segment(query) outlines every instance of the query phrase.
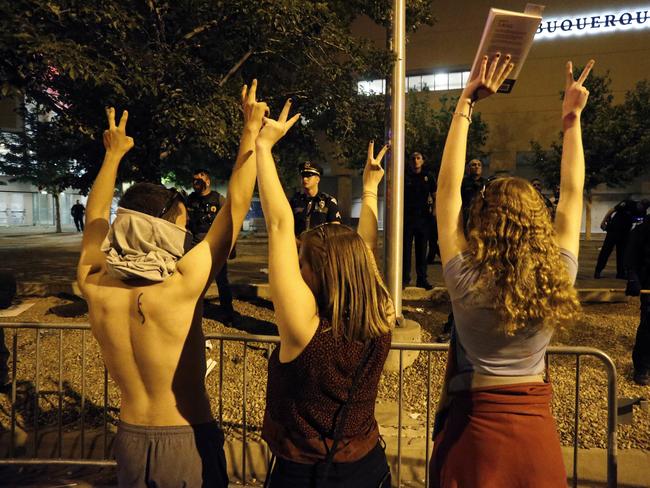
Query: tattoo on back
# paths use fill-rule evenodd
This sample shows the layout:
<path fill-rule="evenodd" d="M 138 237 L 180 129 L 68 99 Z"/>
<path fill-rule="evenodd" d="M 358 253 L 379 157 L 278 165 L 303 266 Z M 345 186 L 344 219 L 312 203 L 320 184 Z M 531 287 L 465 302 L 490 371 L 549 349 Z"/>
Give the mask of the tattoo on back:
<path fill-rule="evenodd" d="M 137 299 L 138 312 L 141 317 L 141 323 L 144 324 L 145 322 L 145 317 L 142 311 L 142 306 L 141 299 L 143 295 L 141 292 Z"/>

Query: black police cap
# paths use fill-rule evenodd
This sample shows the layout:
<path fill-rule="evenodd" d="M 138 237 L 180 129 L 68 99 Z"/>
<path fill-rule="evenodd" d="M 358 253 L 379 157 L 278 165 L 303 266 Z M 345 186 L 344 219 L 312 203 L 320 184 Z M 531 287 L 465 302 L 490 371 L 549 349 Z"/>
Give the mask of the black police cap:
<path fill-rule="evenodd" d="M 307 161 L 299 165 L 299 173 L 311 173 L 316 175 L 320 177 L 322 175 L 323 171 L 322 167 L 316 163 L 311 162 Z"/>

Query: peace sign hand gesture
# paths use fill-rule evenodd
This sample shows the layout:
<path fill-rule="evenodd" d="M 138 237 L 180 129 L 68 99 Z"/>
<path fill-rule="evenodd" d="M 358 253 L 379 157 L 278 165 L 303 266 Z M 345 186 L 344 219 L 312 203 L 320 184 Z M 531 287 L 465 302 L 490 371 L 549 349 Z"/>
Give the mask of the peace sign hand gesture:
<path fill-rule="evenodd" d="M 569 60 L 566 65 L 566 78 L 565 91 L 562 108 L 562 119 L 574 119 L 579 117 L 586 104 L 590 92 L 582 85 L 596 62 L 592 59 L 587 64 L 578 79 L 574 81 L 573 70 L 573 64 Z"/>
<path fill-rule="evenodd" d="M 514 63 L 510 62 L 512 56 L 508 53 L 501 62 L 501 53 L 497 53 L 492 60 L 488 69 L 488 55 L 483 56 L 479 71 L 468 83 L 463 92 L 461 99 L 467 98 L 474 101 L 487 97 L 495 93 L 507 78 L 514 67 Z"/>
<path fill-rule="evenodd" d="M 133 138 L 126 136 L 125 130 L 128 117 L 128 111 L 124 110 L 118 125 L 115 124 L 115 109 L 112 107 L 108 107 L 106 111 L 109 127 L 109 129 L 104 131 L 103 136 L 103 142 L 107 153 L 112 153 L 121 158 L 123 156 L 134 146 Z"/>
<path fill-rule="evenodd" d="M 278 119 L 274 120 L 267 117 L 263 119 L 264 123 L 256 141 L 256 145 L 261 145 L 267 147 L 272 147 L 277 141 L 281 139 L 296 122 L 300 118 L 301 114 L 295 114 L 292 118 L 287 120 L 291 104 L 291 99 L 287 99 Z"/>
<path fill-rule="evenodd" d="M 375 158 L 374 153 L 374 140 L 369 143 L 368 148 L 366 164 L 363 171 L 363 187 L 376 190 L 384 175 L 384 170 L 381 165 L 381 161 L 389 147 L 389 144 L 385 144 Z"/>

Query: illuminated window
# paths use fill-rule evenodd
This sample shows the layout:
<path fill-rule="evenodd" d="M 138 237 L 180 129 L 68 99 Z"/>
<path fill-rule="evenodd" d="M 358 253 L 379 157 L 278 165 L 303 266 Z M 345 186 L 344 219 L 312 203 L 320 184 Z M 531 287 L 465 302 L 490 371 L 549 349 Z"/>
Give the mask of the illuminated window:
<path fill-rule="evenodd" d="M 468 71 L 455 71 L 455 72 L 408 75 L 406 78 L 405 91 L 444 91 L 461 89 L 466 85 L 470 72 Z M 386 87 L 383 79 L 361 81 L 358 84 L 358 93 L 366 95 L 377 94 L 385 94 Z"/>

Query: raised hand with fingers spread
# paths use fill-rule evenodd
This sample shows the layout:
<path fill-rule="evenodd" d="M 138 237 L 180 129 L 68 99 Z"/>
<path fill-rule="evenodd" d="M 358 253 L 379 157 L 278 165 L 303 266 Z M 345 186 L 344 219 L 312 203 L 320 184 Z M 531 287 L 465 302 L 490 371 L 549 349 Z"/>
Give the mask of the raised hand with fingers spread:
<path fill-rule="evenodd" d="M 290 120 L 288 117 L 292 102 L 289 98 L 285 103 L 285 104 L 277 120 L 274 120 L 264 116 L 264 123 L 256 142 L 257 146 L 271 147 L 286 134 L 291 127 L 297 122 L 301 115 L 300 113 L 295 114 Z"/>
<path fill-rule="evenodd" d="M 478 73 L 467 84 L 461 96 L 461 99 L 468 98 L 473 102 L 496 93 L 515 66 L 511 61 L 511 57 L 509 53 L 501 60 L 501 53 L 497 53 L 493 58 L 488 69 L 488 55 L 483 56 Z"/>

